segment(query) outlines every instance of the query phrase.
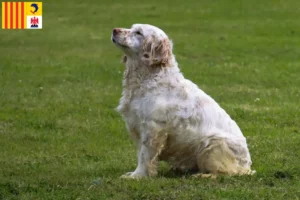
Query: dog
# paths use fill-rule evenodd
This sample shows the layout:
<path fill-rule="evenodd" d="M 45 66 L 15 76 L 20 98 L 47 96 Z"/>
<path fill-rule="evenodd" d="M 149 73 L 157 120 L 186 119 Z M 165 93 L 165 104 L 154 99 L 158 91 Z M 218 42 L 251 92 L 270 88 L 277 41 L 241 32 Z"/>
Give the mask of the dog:
<path fill-rule="evenodd" d="M 123 61 L 126 67 L 123 78 L 123 90 L 119 105 L 116 109 L 123 117 L 130 136 L 137 146 L 138 152 L 138 163 L 136 169 L 121 176 L 121 178 L 141 178 L 157 175 L 158 161 L 167 161 L 174 169 L 182 171 L 197 170 L 196 176 L 202 177 L 215 176 L 219 174 L 236 175 L 254 174 L 250 167 L 252 163 L 246 140 L 236 122 L 220 107 L 218 103 L 189 80 L 185 79 L 179 68 L 172 50 L 173 44 L 164 31 L 154 26 L 145 24 L 134 24 L 130 29 L 122 28 L 114 28 L 111 37 L 113 43 L 124 52 Z"/>

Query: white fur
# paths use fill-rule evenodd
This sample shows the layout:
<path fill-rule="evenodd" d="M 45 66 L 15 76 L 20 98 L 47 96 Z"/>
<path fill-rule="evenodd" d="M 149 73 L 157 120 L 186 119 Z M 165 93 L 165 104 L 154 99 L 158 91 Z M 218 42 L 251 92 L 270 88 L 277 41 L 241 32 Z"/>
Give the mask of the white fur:
<path fill-rule="evenodd" d="M 221 174 L 251 174 L 251 160 L 247 145 L 246 140 L 237 124 L 230 117 L 214 100 L 190 81 L 184 78 L 179 69 L 172 51 L 172 44 L 165 33 L 157 27 L 141 24 L 134 24 L 131 29 L 114 29 L 112 40 L 125 54 L 126 58 L 124 61 L 126 66 L 123 82 L 123 92 L 117 109 L 123 117 L 130 135 L 137 145 L 138 151 L 138 164 L 136 170 L 121 176 L 125 178 L 136 178 L 150 176 L 156 174 L 157 161 L 162 160 L 168 161 L 175 169 L 184 170 L 192 170 L 197 169 L 200 173 Z"/>

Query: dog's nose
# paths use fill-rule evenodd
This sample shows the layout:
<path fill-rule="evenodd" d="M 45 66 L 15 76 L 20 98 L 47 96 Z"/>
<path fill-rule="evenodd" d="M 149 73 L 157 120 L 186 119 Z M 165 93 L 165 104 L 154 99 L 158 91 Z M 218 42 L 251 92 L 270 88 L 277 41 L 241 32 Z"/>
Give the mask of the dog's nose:
<path fill-rule="evenodd" d="M 114 28 L 113 30 L 113 34 L 116 35 L 121 31 L 117 28 Z"/>

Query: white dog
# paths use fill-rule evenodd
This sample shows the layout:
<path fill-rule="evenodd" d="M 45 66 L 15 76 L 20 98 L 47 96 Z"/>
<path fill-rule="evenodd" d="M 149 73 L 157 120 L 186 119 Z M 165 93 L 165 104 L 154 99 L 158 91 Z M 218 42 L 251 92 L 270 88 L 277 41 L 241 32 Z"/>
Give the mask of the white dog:
<path fill-rule="evenodd" d="M 123 81 L 123 90 L 119 105 L 117 109 L 123 117 L 130 135 L 138 147 L 138 165 L 134 172 L 125 173 L 121 178 L 138 178 L 156 175 L 156 167 L 160 159 L 166 161 L 178 170 L 198 170 L 200 176 L 223 174 L 235 175 L 250 174 L 254 173 L 250 168 L 252 163 L 245 138 L 237 125 L 223 109 L 209 96 L 201 90 L 193 83 L 185 78 L 180 71 L 172 51 L 172 43 L 164 32 L 158 28 L 150 25 L 134 24 L 131 29 L 117 28 L 113 29 L 112 38 L 113 43 L 125 53 L 123 61 L 126 66 Z"/>

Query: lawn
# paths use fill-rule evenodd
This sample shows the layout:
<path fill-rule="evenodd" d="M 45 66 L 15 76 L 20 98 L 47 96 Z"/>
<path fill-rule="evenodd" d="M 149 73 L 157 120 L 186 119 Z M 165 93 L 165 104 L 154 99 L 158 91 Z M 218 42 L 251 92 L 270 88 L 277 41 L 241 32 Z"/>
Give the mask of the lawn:
<path fill-rule="evenodd" d="M 128 0 L 124 1 L 94 0 L 81 1 L 54 0 L 43 2 L 43 30 L 0 30 L 0 199 L 144 199 L 300 199 L 300 193 L 300 12 L 300 0 L 294 0 L 221 0 L 172 0 L 148 1 Z M 255 176 L 234 177 L 222 176 L 215 179 L 192 179 L 189 174 L 176 174 L 170 172 L 167 163 L 161 163 L 158 177 L 141 180 L 120 180 L 119 176 L 134 169 L 136 165 L 136 154 L 134 145 L 129 139 L 122 119 L 114 109 L 118 104 L 122 89 L 121 83 L 124 67 L 120 62 L 122 54 L 110 41 L 111 30 L 115 27 L 129 27 L 134 23 L 149 23 L 162 28 L 174 42 L 174 52 L 185 77 L 193 81 L 202 89 L 209 94 L 237 121 L 248 141 L 254 168 L 257 172 Z"/>

